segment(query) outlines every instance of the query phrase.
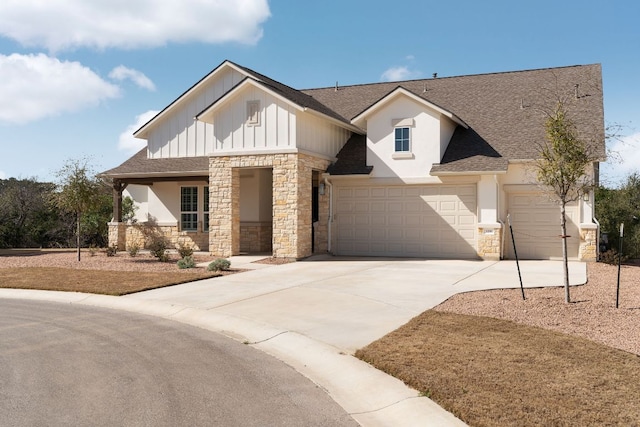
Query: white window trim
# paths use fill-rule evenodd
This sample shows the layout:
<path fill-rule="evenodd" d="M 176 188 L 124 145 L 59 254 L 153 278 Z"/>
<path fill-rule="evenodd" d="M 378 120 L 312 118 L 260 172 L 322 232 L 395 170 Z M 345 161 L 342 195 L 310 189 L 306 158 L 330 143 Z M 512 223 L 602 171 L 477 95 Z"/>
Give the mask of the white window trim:
<path fill-rule="evenodd" d="M 391 120 L 391 124 L 393 128 L 393 148 L 392 159 L 412 159 L 415 157 L 412 151 L 413 147 L 413 129 L 415 126 L 415 118 L 397 118 Z M 407 151 L 395 151 L 395 133 L 397 128 L 409 128 L 409 146 Z"/>
<path fill-rule="evenodd" d="M 412 159 L 415 157 L 413 153 L 411 151 L 408 151 L 404 152 L 394 152 L 392 155 L 392 159 Z"/>

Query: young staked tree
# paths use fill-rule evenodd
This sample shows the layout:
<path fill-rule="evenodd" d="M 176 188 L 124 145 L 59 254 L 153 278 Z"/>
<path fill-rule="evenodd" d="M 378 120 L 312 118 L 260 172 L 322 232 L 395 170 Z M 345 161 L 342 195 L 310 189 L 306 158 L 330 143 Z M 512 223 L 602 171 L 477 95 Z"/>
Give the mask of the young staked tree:
<path fill-rule="evenodd" d="M 58 190 L 54 196 L 54 202 L 61 210 L 75 214 L 76 229 L 77 257 L 79 262 L 81 259 L 81 225 L 82 215 L 96 208 L 100 201 L 101 187 L 93 172 L 87 164 L 87 159 L 82 160 L 69 160 L 65 164 L 56 174 L 58 181 Z"/>
<path fill-rule="evenodd" d="M 566 207 L 569 203 L 578 201 L 584 194 L 588 194 L 594 185 L 594 178 L 589 172 L 589 167 L 598 160 L 591 147 L 587 142 L 579 136 L 576 126 L 567 113 L 565 102 L 558 101 L 554 109 L 546 114 L 548 115 L 545 124 L 546 138 L 540 149 L 540 158 L 536 161 L 535 168 L 539 182 L 555 202 L 559 203 L 561 216 L 560 221 L 561 228 L 565 298 L 565 302 L 570 303 L 567 243 L 567 224 Z"/>

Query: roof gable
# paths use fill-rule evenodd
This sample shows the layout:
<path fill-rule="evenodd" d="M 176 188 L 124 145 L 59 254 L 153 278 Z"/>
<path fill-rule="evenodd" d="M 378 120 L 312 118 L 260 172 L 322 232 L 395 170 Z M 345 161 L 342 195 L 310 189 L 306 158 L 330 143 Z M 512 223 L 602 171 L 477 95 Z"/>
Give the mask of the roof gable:
<path fill-rule="evenodd" d="M 449 118 L 457 124 L 467 129 L 468 127 L 465 122 L 454 114 L 423 98 L 400 86 L 398 86 L 379 100 L 370 105 L 363 111 L 352 119 L 351 122 L 357 126 L 365 128 L 364 123 L 366 119 L 376 112 L 396 99 L 402 96 L 406 97 L 416 102 L 426 108 L 434 111 Z"/>
<path fill-rule="evenodd" d="M 469 127 L 463 132 L 456 132 L 447 148 L 442 163 L 433 168 L 440 173 L 468 171 L 488 171 L 505 170 L 509 160 L 537 159 L 539 146 L 544 139 L 545 108 L 552 107 L 559 98 L 566 99 L 571 115 L 581 134 L 595 146 L 596 153 L 605 156 L 604 121 L 601 68 L 599 63 L 564 67 L 417 80 L 310 89 L 302 91 L 346 117 L 357 119 L 400 87 L 415 97 L 421 98 L 461 119 Z M 575 97 L 576 85 L 579 89 Z"/>
<path fill-rule="evenodd" d="M 200 80 L 193 85 L 136 131 L 133 133 L 134 137 L 139 138 L 146 139 L 149 131 L 153 127 L 164 118 L 181 105 L 193 94 L 213 81 L 224 72 L 230 69 L 249 77 L 249 72 L 244 68 L 237 65 L 230 61 L 226 60 L 218 66 Z"/>

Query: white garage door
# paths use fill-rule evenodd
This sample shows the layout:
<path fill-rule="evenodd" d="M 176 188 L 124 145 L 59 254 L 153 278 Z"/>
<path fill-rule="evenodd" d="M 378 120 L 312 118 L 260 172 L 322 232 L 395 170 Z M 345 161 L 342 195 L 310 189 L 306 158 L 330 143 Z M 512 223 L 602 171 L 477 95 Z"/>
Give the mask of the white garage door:
<path fill-rule="evenodd" d="M 511 222 L 515 239 L 517 254 L 520 259 L 562 259 L 562 250 L 560 220 L 560 207 L 552 202 L 545 196 L 533 193 L 511 193 L 508 197 L 508 211 L 511 216 Z M 567 240 L 569 258 L 578 258 L 580 237 L 577 223 L 578 217 L 578 209 L 576 204 L 567 206 L 567 235 L 571 236 Z M 511 237 L 509 233 L 505 236 L 507 240 L 507 258 L 515 259 Z"/>
<path fill-rule="evenodd" d="M 476 184 L 465 185 L 342 187 L 336 187 L 335 220 L 337 224 L 336 253 L 342 255 L 458 258 L 476 258 Z"/>

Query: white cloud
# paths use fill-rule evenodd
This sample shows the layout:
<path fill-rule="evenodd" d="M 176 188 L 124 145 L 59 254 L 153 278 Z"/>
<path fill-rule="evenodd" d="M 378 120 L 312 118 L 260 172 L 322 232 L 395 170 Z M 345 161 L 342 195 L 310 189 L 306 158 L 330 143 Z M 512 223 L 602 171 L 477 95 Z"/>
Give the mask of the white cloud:
<path fill-rule="evenodd" d="M 640 132 L 634 134 L 622 137 L 608 148 L 613 154 L 609 156 L 609 161 L 603 165 L 601 171 L 604 185 L 615 185 L 621 183 L 630 174 L 634 172 L 640 172 Z"/>
<path fill-rule="evenodd" d="M 155 116 L 159 111 L 151 110 L 136 116 L 135 122 L 128 126 L 119 136 L 118 149 L 132 154 L 136 153 L 146 145 L 146 141 L 138 138 L 134 138 L 133 133 Z"/>
<path fill-rule="evenodd" d="M 381 81 L 398 81 L 405 80 L 414 79 L 419 77 L 421 73 L 419 71 L 411 70 L 407 67 L 403 66 L 399 66 L 395 67 L 392 67 L 386 70 L 381 76 Z"/>
<path fill-rule="evenodd" d="M 128 79 L 135 83 L 139 87 L 152 91 L 156 90 L 154 83 L 145 75 L 141 72 L 137 70 L 128 68 L 122 65 L 120 65 L 112 70 L 109 74 L 109 78 L 120 81 Z"/>
<path fill-rule="evenodd" d="M 0 179 L 4 180 L 5 178 L 6 180 L 6 174 L 5 172 L 0 170 Z"/>
<path fill-rule="evenodd" d="M 246 44 L 255 44 L 262 37 L 263 31 L 261 25 L 271 16 L 267 0 L 245 0 L 223 1 L 186 0 L 159 2 L 155 0 L 47 0 L 0 1 L 0 34 L 15 40 L 26 46 L 46 47 L 52 52 L 80 47 L 103 48 L 117 47 L 124 48 L 157 47 L 172 42 L 182 43 L 194 41 L 208 43 L 236 42 Z"/>
<path fill-rule="evenodd" d="M 120 96 L 120 88 L 104 80 L 90 69 L 77 62 L 61 61 L 43 54 L 31 55 L 12 54 L 8 56 L 0 55 L 0 122 L 22 124 L 66 112 L 70 112 L 97 105 L 104 100 Z"/>

